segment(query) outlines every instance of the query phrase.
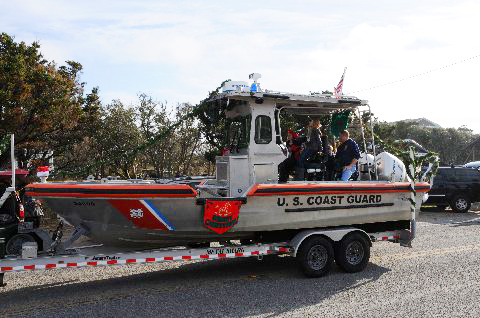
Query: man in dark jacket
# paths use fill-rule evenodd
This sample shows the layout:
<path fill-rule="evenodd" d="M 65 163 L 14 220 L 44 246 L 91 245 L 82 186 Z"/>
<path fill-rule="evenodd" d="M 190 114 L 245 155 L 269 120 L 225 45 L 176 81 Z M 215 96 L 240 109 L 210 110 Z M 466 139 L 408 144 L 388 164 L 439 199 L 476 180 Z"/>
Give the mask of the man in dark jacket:
<path fill-rule="evenodd" d="M 342 168 L 341 167 L 342 172 L 341 181 L 347 181 L 352 175 L 356 170 L 356 164 L 360 156 L 358 145 L 353 140 L 349 138 L 349 132 L 345 130 L 341 132 L 340 137 L 341 145 L 338 147 L 335 158 Z"/>
<path fill-rule="evenodd" d="M 295 132 L 289 129 L 287 133 L 287 138 L 286 145 L 288 149 L 289 154 L 287 158 L 283 162 L 279 164 L 278 168 L 279 174 L 279 183 L 283 183 L 287 182 L 291 169 L 292 171 L 300 157 L 301 143 L 298 139 L 298 134 Z"/>
<path fill-rule="evenodd" d="M 302 152 L 295 168 L 295 180 L 304 180 L 305 164 L 306 160 L 318 152 L 322 151 L 321 133 L 319 129 L 321 125 L 320 120 L 316 119 L 311 121 L 307 132 L 306 141 L 304 145 L 305 146 Z"/>

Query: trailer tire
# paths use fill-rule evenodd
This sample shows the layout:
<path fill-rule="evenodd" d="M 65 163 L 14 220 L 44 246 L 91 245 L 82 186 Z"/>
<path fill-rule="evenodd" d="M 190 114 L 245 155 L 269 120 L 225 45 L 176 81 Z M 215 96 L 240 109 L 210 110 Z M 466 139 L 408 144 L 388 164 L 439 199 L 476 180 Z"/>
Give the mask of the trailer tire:
<path fill-rule="evenodd" d="M 296 258 L 303 273 L 308 277 L 320 277 L 326 275 L 330 270 L 333 264 L 334 258 L 333 248 L 331 242 L 325 238 L 320 236 L 312 236 L 305 239 L 299 247 Z"/>
<path fill-rule="evenodd" d="M 370 256 L 370 244 L 362 233 L 355 232 L 345 236 L 335 247 L 335 261 L 340 268 L 346 272 L 351 273 L 359 272 L 365 269 L 368 263 Z"/>
<path fill-rule="evenodd" d="M 12 236 L 8 241 L 6 245 L 6 254 L 11 255 L 21 255 L 22 251 L 22 244 L 28 242 L 35 242 L 38 244 L 36 240 L 32 235 L 24 233 L 20 233 Z"/>

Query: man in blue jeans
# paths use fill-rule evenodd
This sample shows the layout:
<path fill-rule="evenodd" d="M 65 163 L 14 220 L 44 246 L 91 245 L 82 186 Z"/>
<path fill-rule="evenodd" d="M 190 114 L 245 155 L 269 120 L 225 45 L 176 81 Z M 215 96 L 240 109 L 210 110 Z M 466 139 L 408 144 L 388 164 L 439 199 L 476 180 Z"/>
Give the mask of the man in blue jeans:
<path fill-rule="evenodd" d="M 356 164 L 360 156 L 358 145 L 353 140 L 349 138 L 349 133 L 346 129 L 340 133 L 340 139 L 341 145 L 338 147 L 335 158 L 340 164 L 342 167 L 342 172 L 341 181 L 347 181 L 352 175 L 356 170 Z"/>

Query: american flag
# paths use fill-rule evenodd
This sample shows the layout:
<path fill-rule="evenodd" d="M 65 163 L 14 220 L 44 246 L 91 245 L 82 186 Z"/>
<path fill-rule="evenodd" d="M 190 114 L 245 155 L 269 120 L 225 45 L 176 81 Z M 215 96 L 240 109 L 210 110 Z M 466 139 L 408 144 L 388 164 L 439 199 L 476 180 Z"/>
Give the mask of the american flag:
<path fill-rule="evenodd" d="M 341 98 L 342 96 L 342 92 L 343 84 L 345 73 L 347 68 L 345 67 L 344 71 L 340 80 L 338 84 L 334 89 L 334 93 L 337 99 Z"/>

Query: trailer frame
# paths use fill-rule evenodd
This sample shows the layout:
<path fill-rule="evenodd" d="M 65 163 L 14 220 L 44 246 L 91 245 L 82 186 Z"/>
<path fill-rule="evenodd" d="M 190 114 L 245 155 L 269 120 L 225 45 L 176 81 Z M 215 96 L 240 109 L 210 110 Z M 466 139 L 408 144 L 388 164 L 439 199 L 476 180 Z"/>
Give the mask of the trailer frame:
<path fill-rule="evenodd" d="M 375 233 L 367 233 L 357 228 L 346 227 L 334 229 L 312 229 L 300 231 L 290 242 L 264 243 L 258 243 L 245 245 L 239 244 L 230 244 L 200 248 L 189 248 L 181 247 L 139 251 L 132 251 L 107 249 L 102 246 L 91 246 L 65 249 L 60 252 L 52 251 L 33 258 L 23 258 L 19 256 L 4 255 L 0 254 L 0 287 L 5 286 L 4 279 L 4 273 L 28 271 L 102 266 L 148 264 L 173 261 L 198 260 L 215 260 L 248 257 L 256 257 L 260 260 L 267 255 L 286 255 L 298 257 L 297 252 L 302 243 L 308 238 L 314 236 L 321 236 L 329 238 L 333 243 L 338 242 L 351 233 L 356 232 L 361 232 L 368 238 L 370 245 L 374 242 L 380 241 L 401 242 L 402 237 L 409 234 L 409 230 L 399 230 Z M 0 240 L 0 250 L 4 250 L 4 240 Z"/>

